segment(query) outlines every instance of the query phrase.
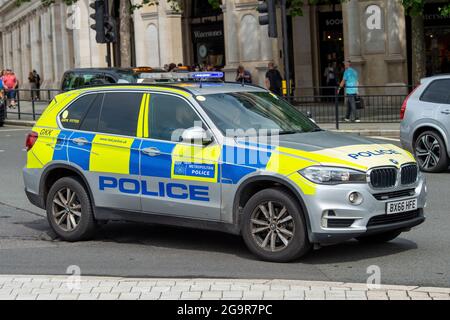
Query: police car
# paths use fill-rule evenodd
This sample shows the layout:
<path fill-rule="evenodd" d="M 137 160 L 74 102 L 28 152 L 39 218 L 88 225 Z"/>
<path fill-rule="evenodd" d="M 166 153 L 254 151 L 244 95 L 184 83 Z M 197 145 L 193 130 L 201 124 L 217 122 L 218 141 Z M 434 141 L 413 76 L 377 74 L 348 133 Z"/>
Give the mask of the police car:
<path fill-rule="evenodd" d="M 356 136 L 325 131 L 282 99 L 259 87 L 245 84 L 202 81 L 158 84 L 113 85 L 79 89 L 60 94 L 51 102 L 26 138 L 27 162 L 23 172 L 27 197 L 35 205 L 46 210 L 49 223 L 59 237 L 70 242 L 91 238 L 98 225 L 110 220 L 121 220 L 164 224 L 222 231 L 241 235 L 250 250 L 262 259 L 280 262 L 290 261 L 307 253 L 311 248 L 355 238 L 361 241 L 382 242 L 392 240 L 401 233 L 423 222 L 426 193 L 425 181 L 410 153 L 393 145 Z M 215 74 L 197 75 L 191 77 L 213 77 Z"/>

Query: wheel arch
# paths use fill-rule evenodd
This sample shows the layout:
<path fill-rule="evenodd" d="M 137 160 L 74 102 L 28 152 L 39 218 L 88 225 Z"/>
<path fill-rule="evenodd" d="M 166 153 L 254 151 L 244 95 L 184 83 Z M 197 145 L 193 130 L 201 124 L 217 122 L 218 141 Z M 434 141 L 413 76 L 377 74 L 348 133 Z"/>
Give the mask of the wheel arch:
<path fill-rule="evenodd" d="M 66 164 L 58 163 L 49 166 L 44 170 L 39 183 L 39 194 L 41 195 L 43 204 L 45 210 L 47 199 L 48 193 L 52 185 L 59 179 L 63 177 L 76 177 L 80 178 L 83 184 L 87 191 L 92 204 L 93 210 L 95 209 L 95 204 L 93 194 L 87 180 L 82 172 L 78 169 L 72 166 Z"/>
<path fill-rule="evenodd" d="M 307 225 L 308 235 L 311 231 L 311 226 L 307 208 L 302 196 L 298 190 L 289 182 L 281 178 L 274 176 L 260 175 L 262 176 L 252 176 L 241 183 L 236 191 L 233 203 L 233 223 L 241 230 L 241 218 L 240 220 L 242 206 L 256 193 L 264 189 L 272 187 L 279 187 L 289 192 L 298 201 Z"/>

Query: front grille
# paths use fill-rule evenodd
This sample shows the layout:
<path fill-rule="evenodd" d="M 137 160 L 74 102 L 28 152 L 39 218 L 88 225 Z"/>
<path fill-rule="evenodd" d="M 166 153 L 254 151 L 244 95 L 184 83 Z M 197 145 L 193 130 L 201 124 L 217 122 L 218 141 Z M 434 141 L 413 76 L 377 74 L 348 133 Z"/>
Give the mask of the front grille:
<path fill-rule="evenodd" d="M 403 166 L 401 170 L 401 183 L 404 185 L 412 184 L 412 183 L 416 182 L 418 173 L 418 168 L 416 164 L 411 164 L 409 165 Z"/>
<path fill-rule="evenodd" d="M 408 212 L 392 214 L 388 215 L 387 214 L 375 216 L 370 219 L 367 225 L 367 227 L 373 226 L 377 226 L 382 225 L 406 221 L 411 220 L 420 216 L 420 210 L 422 209 L 416 209 L 418 210 Z"/>
<path fill-rule="evenodd" d="M 327 219 L 327 227 L 330 228 L 343 228 L 350 227 L 353 223 L 356 220 L 354 219 L 334 219 L 331 218 Z"/>
<path fill-rule="evenodd" d="M 415 195 L 415 189 L 407 189 L 403 190 L 396 191 L 381 193 L 373 194 L 374 197 L 378 200 L 385 200 L 397 198 L 406 197 Z"/>
<path fill-rule="evenodd" d="M 373 188 L 387 188 L 395 186 L 397 178 L 397 169 L 395 168 L 379 168 L 371 171 L 370 176 L 370 182 Z"/>

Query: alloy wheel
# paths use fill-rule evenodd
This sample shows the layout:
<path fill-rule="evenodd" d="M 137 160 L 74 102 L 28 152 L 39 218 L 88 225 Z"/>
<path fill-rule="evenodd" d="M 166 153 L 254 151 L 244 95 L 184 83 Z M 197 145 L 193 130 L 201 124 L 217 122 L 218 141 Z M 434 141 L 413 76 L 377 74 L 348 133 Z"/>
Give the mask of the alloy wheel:
<path fill-rule="evenodd" d="M 259 247 L 270 252 L 276 252 L 285 249 L 290 243 L 294 237 L 295 229 L 294 219 L 288 211 L 285 205 L 274 201 L 269 201 L 260 204 L 255 208 L 251 216 L 251 232 L 254 240 Z"/>
<path fill-rule="evenodd" d="M 54 194 L 52 212 L 55 223 L 63 230 L 67 232 L 73 231 L 78 225 L 80 221 L 81 217 L 81 204 L 76 193 L 68 187 L 64 187 Z"/>
<path fill-rule="evenodd" d="M 439 162 L 441 154 L 441 149 L 438 140 L 434 136 L 425 134 L 418 140 L 415 151 L 416 158 L 417 158 L 421 167 L 427 170 L 430 170 L 437 166 Z"/>

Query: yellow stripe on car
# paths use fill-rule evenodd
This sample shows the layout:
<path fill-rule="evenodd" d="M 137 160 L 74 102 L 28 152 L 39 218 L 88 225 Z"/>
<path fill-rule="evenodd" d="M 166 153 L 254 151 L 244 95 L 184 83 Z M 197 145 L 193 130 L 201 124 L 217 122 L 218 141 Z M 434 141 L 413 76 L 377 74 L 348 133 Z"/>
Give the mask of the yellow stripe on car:
<path fill-rule="evenodd" d="M 36 126 L 31 129 L 38 133 L 38 137 L 36 141 L 34 146 L 31 151 L 32 155 L 28 151 L 27 168 L 41 168 L 47 164 L 48 162 L 52 161 L 55 146 L 57 142 L 57 138 L 61 130 L 57 129 L 40 128 Z"/>
<path fill-rule="evenodd" d="M 131 146 L 134 140 L 133 138 L 129 138 L 97 134 L 92 143 L 92 148 L 90 154 L 90 158 L 89 167 L 90 171 L 124 174 L 129 174 L 129 169 Z"/>

